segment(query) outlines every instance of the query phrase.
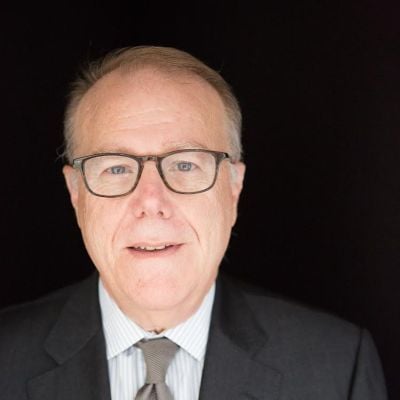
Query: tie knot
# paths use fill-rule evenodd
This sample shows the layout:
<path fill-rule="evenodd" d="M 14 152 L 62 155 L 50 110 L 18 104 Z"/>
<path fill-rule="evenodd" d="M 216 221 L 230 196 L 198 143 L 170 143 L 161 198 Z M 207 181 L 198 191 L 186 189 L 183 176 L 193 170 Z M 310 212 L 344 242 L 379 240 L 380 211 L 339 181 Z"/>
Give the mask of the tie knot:
<path fill-rule="evenodd" d="M 147 371 L 146 378 L 146 383 L 150 384 L 155 383 L 165 382 L 165 378 L 168 367 L 175 354 L 179 347 L 173 342 L 166 338 L 158 338 L 160 339 L 143 340 L 135 344 L 136 347 L 140 348 L 143 352 L 145 362 Z"/>

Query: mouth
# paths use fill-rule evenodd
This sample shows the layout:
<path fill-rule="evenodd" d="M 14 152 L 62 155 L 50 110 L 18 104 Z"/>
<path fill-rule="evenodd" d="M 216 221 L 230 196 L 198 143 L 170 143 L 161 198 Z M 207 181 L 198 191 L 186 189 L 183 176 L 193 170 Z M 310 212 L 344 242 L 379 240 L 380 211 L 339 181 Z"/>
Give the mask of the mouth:
<path fill-rule="evenodd" d="M 161 251 L 173 246 L 174 245 L 165 244 L 164 245 L 154 246 L 132 246 L 128 248 L 138 251 L 142 251 L 151 252 Z"/>
<path fill-rule="evenodd" d="M 180 248 L 182 244 L 144 244 L 139 244 L 137 245 L 129 246 L 128 249 L 132 254 L 140 256 L 151 256 L 168 255 L 173 253 Z"/>

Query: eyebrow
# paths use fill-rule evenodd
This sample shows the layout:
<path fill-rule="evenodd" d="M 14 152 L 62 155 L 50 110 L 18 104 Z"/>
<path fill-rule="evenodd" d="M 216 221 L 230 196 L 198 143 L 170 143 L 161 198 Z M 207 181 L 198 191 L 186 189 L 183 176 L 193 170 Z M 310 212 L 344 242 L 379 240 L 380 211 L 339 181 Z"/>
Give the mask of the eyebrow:
<path fill-rule="evenodd" d="M 199 142 L 195 141 L 190 141 L 186 142 L 170 142 L 168 143 L 169 147 L 173 149 L 174 150 L 187 149 L 192 148 L 207 149 L 207 146 Z"/>
<path fill-rule="evenodd" d="M 169 142 L 164 146 L 165 148 L 158 154 L 167 153 L 175 150 L 194 149 L 208 149 L 208 147 L 201 143 L 196 141 L 189 141 L 185 142 Z M 116 145 L 111 144 L 106 146 L 99 147 L 94 150 L 92 154 L 105 153 L 114 153 L 137 154 L 142 153 L 136 151 L 132 152 L 132 149 L 128 149 L 128 148 L 124 146 Z"/>

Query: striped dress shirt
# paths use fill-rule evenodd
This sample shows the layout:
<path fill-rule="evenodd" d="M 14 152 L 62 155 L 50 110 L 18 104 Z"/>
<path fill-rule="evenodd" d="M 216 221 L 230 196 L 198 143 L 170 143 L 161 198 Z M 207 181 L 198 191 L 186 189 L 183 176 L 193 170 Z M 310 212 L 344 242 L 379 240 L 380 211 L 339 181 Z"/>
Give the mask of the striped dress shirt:
<path fill-rule="evenodd" d="M 99 279 L 99 298 L 106 344 L 106 352 L 107 356 L 112 400 L 133 400 L 137 392 L 145 383 L 146 369 L 142 351 L 133 345 L 141 340 L 162 337 L 166 337 L 175 343 L 180 347 L 168 369 L 166 377 L 166 382 L 172 393 L 174 400 L 197 400 L 199 396 L 200 385 L 211 317 L 211 313 L 215 291 L 215 283 L 205 297 L 199 309 L 189 319 L 175 327 L 167 330 L 158 335 L 144 330 L 124 314 L 107 292 Z"/>

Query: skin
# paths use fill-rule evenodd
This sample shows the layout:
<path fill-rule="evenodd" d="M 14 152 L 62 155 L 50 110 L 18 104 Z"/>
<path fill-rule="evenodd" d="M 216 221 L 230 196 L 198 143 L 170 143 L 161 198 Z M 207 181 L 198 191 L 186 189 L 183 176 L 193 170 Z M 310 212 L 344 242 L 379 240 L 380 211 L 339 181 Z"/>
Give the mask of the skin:
<path fill-rule="evenodd" d="M 117 198 L 102 198 L 90 194 L 85 187 L 80 173 L 69 166 L 64 167 L 63 172 L 86 248 L 98 271 L 107 291 L 126 315 L 146 330 L 158 332 L 173 327 L 189 318 L 197 309 L 215 280 L 221 260 L 226 250 L 237 213 L 237 205 L 242 186 L 245 168 L 242 163 L 231 164 L 227 161 L 222 161 L 215 186 L 207 192 L 191 195 L 177 194 L 167 189 L 158 174 L 154 162 L 148 161 L 145 166 L 140 182 L 131 194 Z M 153 70 L 146 69 L 128 74 L 115 71 L 102 78 L 86 93 L 77 110 L 75 121 L 75 141 L 74 158 L 100 152 L 121 152 L 138 155 L 155 155 L 182 148 L 202 148 L 230 152 L 224 106 L 216 91 L 206 83 L 195 77 L 171 77 Z M 164 244 L 174 244 L 169 250 L 152 253 L 133 250 L 131 246 L 157 246 Z"/>

